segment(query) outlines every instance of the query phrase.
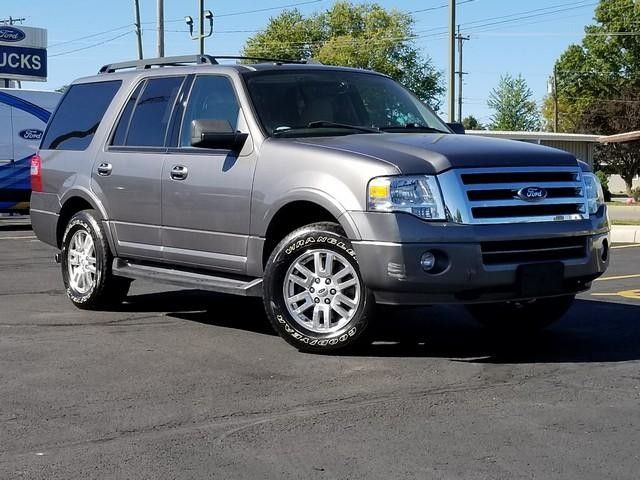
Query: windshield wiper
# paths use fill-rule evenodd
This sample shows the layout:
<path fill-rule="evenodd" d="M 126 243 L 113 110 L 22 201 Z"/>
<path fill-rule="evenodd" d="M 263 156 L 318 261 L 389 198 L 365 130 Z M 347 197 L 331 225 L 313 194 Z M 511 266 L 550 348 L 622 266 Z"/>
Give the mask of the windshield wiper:
<path fill-rule="evenodd" d="M 379 130 L 387 132 L 416 132 L 439 133 L 450 134 L 451 132 L 443 130 L 428 126 L 418 124 L 414 123 L 408 123 L 410 124 L 395 126 L 381 127 Z"/>
<path fill-rule="evenodd" d="M 329 128 L 350 129 L 355 130 L 366 133 L 380 133 L 380 129 L 373 127 L 369 127 L 353 125 L 333 122 L 327 121 L 313 121 L 308 124 L 306 128 Z"/>
<path fill-rule="evenodd" d="M 295 136 L 297 132 L 307 130 L 324 128 L 331 129 L 340 129 L 351 130 L 362 133 L 381 133 L 379 128 L 353 125 L 339 123 L 327 121 L 314 121 L 304 126 L 295 126 L 291 127 L 287 126 L 282 126 L 275 129 L 272 134 L 274 137 L 281 136 Z"/>

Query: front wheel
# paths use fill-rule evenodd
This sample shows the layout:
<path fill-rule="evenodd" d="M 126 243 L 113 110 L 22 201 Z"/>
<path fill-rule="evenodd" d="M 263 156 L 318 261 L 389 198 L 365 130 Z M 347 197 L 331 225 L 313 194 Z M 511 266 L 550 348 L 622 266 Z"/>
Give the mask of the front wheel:
<path fill-rule="evenodd" d="M 466 308 L 476 320 L 485 326 L 493 330 L 509 332 L 530 331 L 540 330 L 559 320 L 567 313 L 574 301 L 575 295 L 566 296 L 518 302 L 506 302 L 470 305 Z"/>
<path fill-rule="evenodd" d="M 373 296 L 363 282 L 354 250 L 339 225 L 332 223 L 318 223 L 306 226 L 291 233 L 276 247 L 265 267 L 264 286 L 264 300 L 266 312 L 275 330 L 289 343 L 301 350 L 319 352 L 338 350 L 352 346 L 362 338 L 368 326 L 374 305 Z"/>

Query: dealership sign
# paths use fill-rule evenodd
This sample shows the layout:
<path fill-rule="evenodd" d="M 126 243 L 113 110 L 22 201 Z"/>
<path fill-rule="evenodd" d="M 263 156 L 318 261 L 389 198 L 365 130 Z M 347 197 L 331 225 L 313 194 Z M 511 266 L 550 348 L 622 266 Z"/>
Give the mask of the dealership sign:
<path fill-rule="evenodd" d="M 39 81 L 47 81 L 47 29 L 18 26 L 0 25 L 0 79 Z"/>

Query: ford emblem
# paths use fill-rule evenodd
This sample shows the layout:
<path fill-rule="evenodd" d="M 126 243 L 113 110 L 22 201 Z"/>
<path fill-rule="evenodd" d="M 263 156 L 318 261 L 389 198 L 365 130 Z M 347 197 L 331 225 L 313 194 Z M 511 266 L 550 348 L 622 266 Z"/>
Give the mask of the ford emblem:
<path fill-rule="evenodd" d="M 539 187 L 526 187 L 521 189 L 517 193 L 517 197 L 525 201 L 530 202 L 536 202 L 544 200 L 547 197 L 548 193 L 546 189 Z"/>
<path fill-rule="evenodd" d="M 43 135 L 43 131 L 38 129 L 26 129 L 19 132 L 19 136 L 24 139 L 27 140 L 39 140 L 41 139 Z"/>
<path fill-rule="evenodd" d="M 0 26 L 0 42 L 18 42 L 24 40 L 26 36 L 24 32 L 16 27 L 8 26 Z"/>

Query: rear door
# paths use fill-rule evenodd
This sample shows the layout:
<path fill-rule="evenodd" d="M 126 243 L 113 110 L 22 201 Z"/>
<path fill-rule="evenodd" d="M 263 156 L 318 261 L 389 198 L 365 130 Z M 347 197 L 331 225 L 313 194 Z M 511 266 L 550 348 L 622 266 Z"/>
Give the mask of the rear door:
<path fill-rule="evenodd" d="M 249 133 L 231 78 L 225 75 L 203 74 L 195 76 L 183 114 L 176 116 L 183 119 L 177 128 L 164 162 L 162 195 L 163 209 L 163 241 L 165 259 L 171 262 L 239 273 L 245 272 L 249 227 L 251 190 L 256 158 L 250 135 L 241 152 L 190 147 L 190 130 L 192 120 L 199 119 L 227 120 L 233 129 Z"/>
<path fill-rule="evenodd" d="M 122 111 L 107 148 L 97 156 L 93 171 L 94 188 L 99 191 L 109 212 L 110 222 L 119 256 L 156 260 L 161 260 L 162 254 L 160 229 L 162 218 L 161 180 L 164 155 L 166 151 L 165 140 L 176 99 L 184 81 L 184 76 L 150 77 L 137 85 Z"/>

